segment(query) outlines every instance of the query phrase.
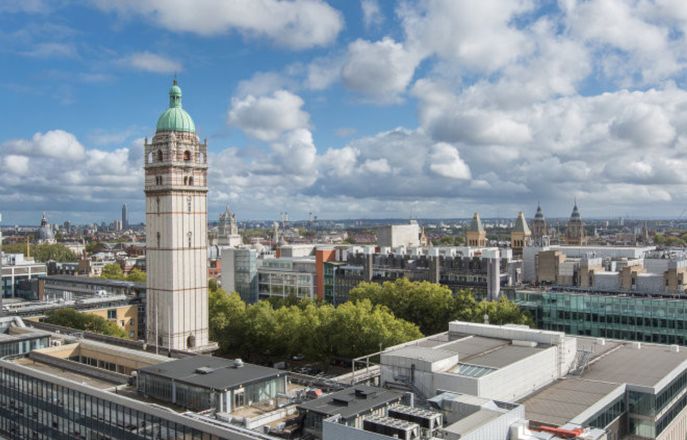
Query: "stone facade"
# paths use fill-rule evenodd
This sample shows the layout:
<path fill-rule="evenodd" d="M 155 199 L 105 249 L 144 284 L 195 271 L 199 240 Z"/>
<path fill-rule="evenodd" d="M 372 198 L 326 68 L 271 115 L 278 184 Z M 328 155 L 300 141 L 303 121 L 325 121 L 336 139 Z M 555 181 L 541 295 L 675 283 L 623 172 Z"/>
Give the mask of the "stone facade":
<path fill-rule="evenodd" d="M 150 143 L 145 142 L 145 172 L 147 263 L 147 343 L 161 347 L 182 350 L 197 350 L 209 344 L 208 323 L 208 297 L 206 257 L 207 249 L 207 142 L 201 144 L 195 132 L 171 131 L 158 131 Z"/>

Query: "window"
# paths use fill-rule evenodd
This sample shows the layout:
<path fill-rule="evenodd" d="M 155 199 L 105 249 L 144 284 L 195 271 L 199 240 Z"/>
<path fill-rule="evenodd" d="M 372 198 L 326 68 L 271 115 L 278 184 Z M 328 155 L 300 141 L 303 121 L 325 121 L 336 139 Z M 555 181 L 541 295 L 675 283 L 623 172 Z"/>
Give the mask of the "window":
<path fill-rule="evenodd" d="M 193 184 L 193 177 L 189 177 L 189 186 L 192 186 Z"/>
<path fill-rule="evenodd" d="M 187 234 L 188 238 L 188 247 L 191 248 L 192 246 L 192 232 L 189 231 Z"/>
<path fill-rule="evenodd" d="M 108 319 L 116 319 L 117 317 L 117 310 L 115 309 L 110 309 L 107 311 L 107 315 Z"/>
<path fill-rule="evenodd" d="M 159 216 L 160 212 L 160 199 L 158 196 L 156 199 L 156 212 Z"/>
<path fill-rule="evenodd" d="M 161 236 L 160 232 L 157 232 L 156 236 L 157 240 L 157 247 L 159 250 L 160 246 Z"/>
<path fill-rule="evenodd" d="M 183 154 L 184 161 L 190 161 L 191 159 L 191 152 L 189 150 L 185 150 Z"/>
<path fill-rule="evenodd" d="M 158 162 L 162 162 L 163 160 L 163 154 L 161 150 L 158 150 L 157 153 L 157 158 Z"/>
<path fill-rule="evenodd" d="M 147 159 L 147 163 L 152 163 L 153 161 L 153 154 L 151 151 L 148 155 Z"/>

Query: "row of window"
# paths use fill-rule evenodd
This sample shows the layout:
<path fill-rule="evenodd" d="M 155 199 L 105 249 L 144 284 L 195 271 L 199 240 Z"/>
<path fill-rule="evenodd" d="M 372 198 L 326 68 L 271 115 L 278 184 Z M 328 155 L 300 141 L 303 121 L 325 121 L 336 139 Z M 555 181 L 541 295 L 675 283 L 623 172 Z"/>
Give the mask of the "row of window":
<path fill-rule="evenodd" d="M 123 439 L 136 440 L 140 439 L 153 440 L 220 440 L 220 437 L 203 432 L 180 423 L 169 420 L 65 387 L 38 379 L 30 376 L 3 368 L 0 374 L 0 434 L 12 438 L 45 440 L 52 439 Z"/>

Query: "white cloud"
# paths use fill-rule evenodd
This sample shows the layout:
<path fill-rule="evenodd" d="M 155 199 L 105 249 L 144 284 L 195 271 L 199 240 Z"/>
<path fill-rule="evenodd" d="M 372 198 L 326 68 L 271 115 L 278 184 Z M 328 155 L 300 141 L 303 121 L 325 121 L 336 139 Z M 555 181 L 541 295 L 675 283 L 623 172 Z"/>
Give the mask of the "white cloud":
<path fill-rule="evenodd" d="M 430 152 L 430 170 L 435 173 L 443 177 L 462 180 L 470 179 L 471 175 L 469 167 L 461 158 L 457 149 L 451 145 L 443 142 L 432 145 Z"/>
<path fill-rule="evenodd" d="M 73 44 L 60 42 L 41 42 L 33 45 L 28 49 L 21 52 L 22 55 L 30 57 L 41 58 L 74 58 L 78 56 L 76 48 Z"/>
<path fill-rule="evenodd" d="M 386 158 L 381 158 L 377 159 L 368 159 L 362 164 L 360 168 L 362 172 L 373 174 L 386 174 L 391 172 L 391 168 Z"/>
<path fill-rule="evenodd" d="M 420 61 L 420 57 L 389 37 L 376 42 L 371 42 L 363 40 L 357 40 L 349 45 L 346 60 L 341 71 L 341 76 L 344 84 L 349 88 L 371 99 L 383 102 L 388 102 L 397 100 L 400 94 L 404 92 L 409 83 L 412 79 L 415 69 Z"/>
<path fill-rule="evenodd" d="M 143 183 L 142 172 L 141 144 L 112 151 L 84 148 L 74 135 L 62 130 L 54 130 L 44 133 L 36 133 L 32 138 L 11 140 L 2 144 L 4 151 L 13 152 L 4 156 L 3 165 L 8 172 L 3 177 L 3 183 L 0 187 L 0 202 L 5 210 L 11 211 L 26 210 L 61 210 L 70 213 L 70 219 L 86 211 L 102 211 L 111 208 L 113 200 L 139 199 Z"/>
<path fill-rule="evenodd" d="M 368 29 L 381 25 L 384 20 L 384 17 L 381 11 L 379 4 L 377 0 L 361 0 L 361 7 L 363 14 L 363 20 L 364 26 Z"/>
<path fill-rule="evenodd" d="M 468 2 L 449 0 L 430 0 L 414 5 L 407 5 L 401 9 L 400 14 L 407 37 L 407 46 L 424 51 L 427 55 L 436 54 L 451 62 L 479 72 L 491 72 L 503 67 L 529 52 L 530 45 L 525 34 L 514 26 L 513 20 L 517 15 L 527 12 L 532 8 L 532 2 L 525 0 L 487 0 L 476 2 Z"/>
<path fill-rule="evenodd" d="M 283 133 L 300 128 L 306 128 L 309 123 L 309 114 L 301 109 L 304 103 L 300 97 L 286 90 L 278 90 L 270 96 L 257 97 L 250 95 L 243 98 L 233 98 L 228 115 L 228 122 L 232 125 L 239 127 L 248 134 L 260 140 L 269 141 L 277 140 Z"/>
<path fill-rule="evenodd" d="M 341 13 L 321 0 L 292 0 L 288 1 L 270 0 L 196 0 L 192 2 L 185 0 L 92 0 L 95 5 L 104 11 L 112 11 L 124 16 L 134 14 L 138 15 L 171 31 L 189 32 L 205 36 L 219 35 L 234 30 L 249 36 L 265 37 L 280 45 L 295 49 L 302 49 L 327 45 L 334 41 L 343 26 L 343 19 Z"/>
<path fill-rule="evenodd" d="M 31 139 L 16 139 L 5 142 L 2 146 L 13 152 L 29 155 L 62 159 L 82 159 L 85 153 L 85 149 L 73 134 L 62 130 L 53 130 L 43 133 L 35 133 Z"/>
<path fill-rule="evenodd" d="M 162 55 L 149 52 L 138 52 L 124 58 L 120 61 L 123 64 L 138 70 L 156 73 L 162 73 L 166 74 L 179 72 L 183 69 L 183 65 L 179 62 L 171 59 Z"/>
<path fill-rule="evenodd" d="M 13 174 L 21 176 L 26 174 L 29 170 L 29 161 L 28 157 L 24 156 L 16 155 L 7 155 L 4 159 L 4 164 L 6 171 Z"/>

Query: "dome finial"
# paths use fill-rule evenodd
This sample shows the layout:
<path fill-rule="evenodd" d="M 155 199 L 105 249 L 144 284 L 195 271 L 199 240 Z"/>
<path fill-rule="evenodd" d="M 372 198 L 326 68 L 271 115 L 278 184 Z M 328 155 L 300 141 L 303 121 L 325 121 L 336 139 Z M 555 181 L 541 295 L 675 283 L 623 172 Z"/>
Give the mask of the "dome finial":
<path fill-rule="evenodd" d="M 178 85 L 176 78 L 176 74 L 172 86 L 169 91 L 169 107 L 172 108 L 176 107 L 180 108 L 182 107 L 181 102 L 182 94 L 181 89 Z"/>

